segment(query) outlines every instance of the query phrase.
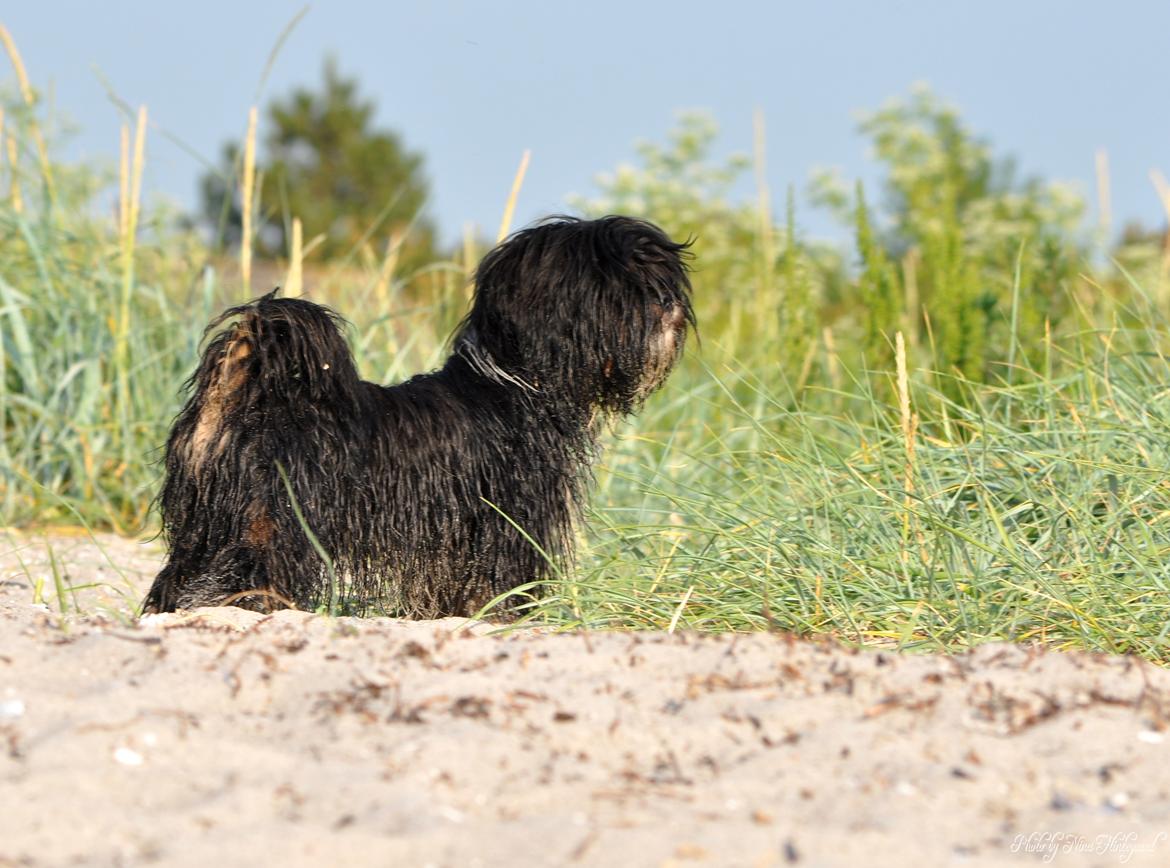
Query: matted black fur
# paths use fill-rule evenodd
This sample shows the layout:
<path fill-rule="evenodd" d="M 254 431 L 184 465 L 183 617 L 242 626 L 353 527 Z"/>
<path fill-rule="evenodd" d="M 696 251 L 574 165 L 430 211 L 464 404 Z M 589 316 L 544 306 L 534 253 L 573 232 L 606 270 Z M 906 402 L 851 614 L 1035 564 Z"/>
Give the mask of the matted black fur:
<path fill-rule="evenodd" d="M 304 520 L 333 561 L 341 598 L 351 610 L 377 609 L 414 616 L 470 615 L 501 594 L 548 575 L 548 561 L 572 558 L 572 527 L 583 503 L 600 427 L 607 418 L 632 413 L 666 378 L 682 351 L 688 327 L 695 326 L 684 249 L 650 223 L 614 216 L 592 221 L 558 218 L 521 231 L 491 251 L 478 266 L 473 306 L 454 336 L 452 353 L 442 368 L 388 388 L 359 379 L 337 314 L 308 300 L 267 297 L 227 311 L 207 328 L 209 333 L 235 319 L 211 340 L 188 387 L 193 391 L 168 437 L 160 505 L 169 558 L 144 600 L 145 612 L 230 603 L 255 609 L 315 608 L 330 600 L 330 576 L 299 521 L 278 468 L 283 467 Z"/>

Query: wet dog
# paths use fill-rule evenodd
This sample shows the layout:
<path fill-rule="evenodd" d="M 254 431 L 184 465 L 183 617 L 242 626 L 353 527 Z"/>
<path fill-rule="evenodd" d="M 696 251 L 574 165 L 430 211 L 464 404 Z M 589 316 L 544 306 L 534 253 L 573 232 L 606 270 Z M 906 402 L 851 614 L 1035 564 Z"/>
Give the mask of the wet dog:
<path fill-rule="evenodd" d="M 452 352 L 442 368 L 389 387 L 360 380 L 337 314 L 310 301 L 269 296 L 225 312 L 207 328 L 213 336 L 189 385 L 190 395 L 166 442 L 164 485 L 159 500 L 169 557 L 143 603 L 147 613 L 227 603 L 265 611 L 289 606 L 428 617 L 474 614 L 494 599 L 506 610 L 517 589 L 548 577 L 551 565 L 571 559 L 573 526 L 581 511 L 597 451 L 597 436 L 606 420 L 631 414 L 667 379 L 694 324 L 685 248 L 648 222 L 613 215 L 595 221 L 555 218 L 519 232 L 492 250 L 477 268 L 473 305 L 453 337 Z"/>

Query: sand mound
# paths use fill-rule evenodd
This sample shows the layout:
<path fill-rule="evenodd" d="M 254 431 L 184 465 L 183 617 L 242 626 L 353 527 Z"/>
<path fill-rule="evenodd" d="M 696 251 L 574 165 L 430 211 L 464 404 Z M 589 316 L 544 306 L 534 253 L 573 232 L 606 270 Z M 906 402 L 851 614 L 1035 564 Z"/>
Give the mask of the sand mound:
<path fill-rule="evenodd" d="M 291 611 L 266 617 L 227 607 L 133 621 L 127 613 L 157 564 L 157 551 L 120 540 L 53 539 L 8 535 L 0 571 L 0 865 L 120 864 L 573 865 L 842 865 L 1170 865 L 1170 674 L 1140 661 L 995 645 L 956 658 L 861 652 L 771 635 L 706 637 L 654 634 L 513 632 L 459 619 L 431 622 L 331 619 Z M 53 597 L 52 559 L 74 585 L 93 581 L 61 615 Z"/>

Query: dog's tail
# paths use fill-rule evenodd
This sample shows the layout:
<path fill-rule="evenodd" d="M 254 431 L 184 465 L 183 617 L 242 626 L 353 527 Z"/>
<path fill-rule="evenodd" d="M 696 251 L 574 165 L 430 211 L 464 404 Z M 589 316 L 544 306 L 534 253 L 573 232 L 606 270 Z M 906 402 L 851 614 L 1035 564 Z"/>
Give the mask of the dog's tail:
<path fill-rule="evenodd" d="M 359 379 L 343 333 L 344 321 L 330 309 L 305 300 L 276 298 L 276 290 L 252 302 L 228 309 L 208 325 L 207 333 L 213 332 L 226 322 L 236 318 L 236 322 L 211 341 L 192 380 L 193 400 L 210 409 L 208 398 L 224 413 L 230 415 L 233 410 L 246 412 L 256 402 L 322 401 L 342 397 L 356 388 Z"/>
<path fill-rule="evenodd" d="M 208 334 L 235 320 L 211 339 L 189 384 L 190 397 L 175 423 L 166 447 L 166 478 L 159 499 L 164 531 L 171 543 L 170 561 L 155 581 L 144 602 L 146 612 L 222 603 L 225 589 L 232 590 L 251 608 L 271 609 L 290 604 L 313 607 L 321 600 L 320 561 L 295 523 L 299 521 L 279 472 L 278 461 L 292 477 L 303 518 L 312 526 L 331 493 L 295 485 L 297 470 L 343 460 L 329 434 L 352 419 L 358 424 L 361 383 L 342 330 L 343 321 L 329 309 L 301 299 L 278 299 L 273 292 L 250 303 L 229 309 L 208 326 Z M 296 552 L 272 544 L 290 539 L 306 541 Z M 326 472 L 322 478 L 344 485 Z M 335 425 L 321 424 L 328 417 Z"/>

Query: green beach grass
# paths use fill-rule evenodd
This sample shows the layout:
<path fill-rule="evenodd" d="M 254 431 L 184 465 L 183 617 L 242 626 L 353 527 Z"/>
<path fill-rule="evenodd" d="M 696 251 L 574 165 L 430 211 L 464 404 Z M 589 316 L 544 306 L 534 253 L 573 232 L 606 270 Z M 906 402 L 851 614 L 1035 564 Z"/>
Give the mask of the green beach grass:
<path fill-rule="evenodd" d="M 647 198 L 627 176 L 586 209 L 639 210 L 677 232 L 694 232 L 696 303 L 701 334 L 672 378 L 635 419 L 619 422 L 605 436 L 606 447 L 575 568 L 551 580 L 524 620 L 567 627 L 718 631 L 775 630 L 906 649 L 953 650 L 992 640 L 1026 641 L 1170 661 L 1170 370 L 1166 356 L 1166 269 L 1155 251 L 1130 272 L 1085 247 L 1063 260 L 1026 228 L 991 251 L 962 242 L 968 227 L 944 201 L 909 201 L 909 216 L 928 241 L 898 262 L 877 248 L 862 197 L 857 197 L 859 255 L 800 243 L 791 205 L 784 225 L 774 226 L 763 182 L 756 202 L 730 206 L 702 173 L 690 173 L 693 187 Z M 246 293 L 238 271 L 160 209 L 138 209 L 144 134 L 125 129 L 115 215 L 102 214 L 108 194 L 101 175 L 45 157 L 35 100 L 6 104 L 0 201 L 0 524 L 24 526 L 70 523 L 134 534 L 157 527 L 150 505 L 160 480 L 159 452 L 198 354 L 204 322 Z M 441 362 L 446 337 L 466 307 L 473 254 L 399 275 L 372 227 L 369 245 L 340 264 L 303 264 L 309 295 L 356 318 L 351 339 L 364 377 L 389 384 Z M 261 292 L 301 263 L 252 263 L 248 253 L 242 269 Z M 1049 284 L 1044 264 L 1060 261 L 1063 277 Z"/>

